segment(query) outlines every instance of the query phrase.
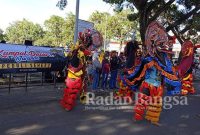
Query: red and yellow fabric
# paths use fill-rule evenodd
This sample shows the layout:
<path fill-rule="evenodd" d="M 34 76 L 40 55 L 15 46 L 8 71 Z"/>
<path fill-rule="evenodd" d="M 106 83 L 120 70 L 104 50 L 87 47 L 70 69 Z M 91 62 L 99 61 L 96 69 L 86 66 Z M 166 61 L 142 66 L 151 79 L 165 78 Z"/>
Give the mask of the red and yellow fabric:
<path fill-rule="evenodd" d="M 149 96 L 146 95 L 142 93 L 139 93 L 137 98 L 138 100 L 136 102 L 134 109 L 135 114 L 134 115 L 134 119 L 137 121 L 143 120 L 145 112 L 147 106 L 146 106 L 148 102 Z"/>
<path fill-rule="evenodd" d="M 195 90 L 192 83 L 193 79 L 193 75 L 192 74 L 188 74 L 187 76 L 182 79 L 182 86 L 181 93 L 182 95 L 193 94 L 195 93 Z"/>
<path fill-rule="evenodd" d="M 134 116 L 135 120 L 142 120 L 144 116 L 145 118 L 146 119 L 150 121 L 154 124 L 157 124 L 159 120 L 160 114 L 162 110 L 162 100 L 163 90 L 163 86 L 156 87 L 152 85 L 147 83 L 148 82 L 143 81 L 140 88 L 140 93 L 138 95 L 138 101 L 136 101 L 135 109 L 135 114 Z M 144 89 L 149 91 L 149 96 L 143 93 L 145 91 L 143 91 Z"/>
<path fill-rule="evenodd" d="M 145 119 L 149 120 L 151 123 L 156 124 L 158 123 L 162 109 L 162 97 L 160 96 L 155 96 L 151 102 L 149 102 L 149 105 L 148 103 L 146 114 Z M 154 100 L 155 99 L 157 100 Z"/>
<path fill-rule="evenodd" d="M 115 91 L 114 97 L 117 98 L 121 97 L 128 100 L 127 102 L 131 102 L 129 101 L 132 100 L 133 94 L 134 94 L 132 90 L 131 92 L 131 88 L 130 90 L 128 86 L 124 86 L 122 81 L 120 79 L 119 86 L 120 88 L 119 89 L 116 93 Z"/>
<path fill-rule="evenodd" d="M 140 92 L 143 92 L 143 89 L 148 89 L 150 93 L 150 96 L 153 96 L 151 97 L 156 96 L 162 96 L 163 94 L 163 86 L 156 87 L 144 81 L 143 81 L 140 88 Z"/>
<path fill-rule="evenodd" d="M 65 88 L 63 97 L 60 101 L 61 106 L 67 110 L 68 111 L 72 110 L 74 108 L 76 99 L 77 99 L 77 95 L 80 91 L 80 90 L 82 87 L 82 79 L 80 78 L 69 78 L 69 76 L 66 80 L 66 85 L 67 87 Z"/>
<path fill-rule="evenodd" d="M 70 64 L 67 70 L 68 71 L 66 80 L 65 81 L 66 85 L 66 89 L 65 87 L 63 98 L 60 101 L 61 106 L 67 110 L 68 111 L 72 110 L 74 108 L 78 93 L 81 93 L 84 85 L 83 86 L 84 81 L 83 83 L 83 78 L 84 70 L 83 72 L 84 66 L 82 63 L 82 61 L 80 62 L 78 67 L 72 67 Z M 81 56 L 82 55 L 78 56 L 81 57 Z M 81 59 L 80 57 L 79 59 Z"/>
<path fill-rule="evenodd" d="M 68 72 L 68 78 L 80 78 L 82 76 L 83 72 L 82 70 L 78 71 L 79 72 L 74 72 L 69 69 Z"/>

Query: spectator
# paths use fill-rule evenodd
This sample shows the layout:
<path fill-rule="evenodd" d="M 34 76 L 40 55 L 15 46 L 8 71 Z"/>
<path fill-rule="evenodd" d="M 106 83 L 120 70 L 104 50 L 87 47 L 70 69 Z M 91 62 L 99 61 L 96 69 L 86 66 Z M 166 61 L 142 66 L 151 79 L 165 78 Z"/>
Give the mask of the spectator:
<path fill-rule="evenodd" d="M 92 63 L 93 65 L 93 76 L 92 89 L 93 91 L 97 89 L 98 87 L 99 78 L 100 72 L 102 66 L 98 58 L 98 56 L 99 58 L 98 53 L 94 53 L 93 56 L 92 60 L 93 59 Z"/>
<path fill-rule="evenodd" d="M 110 68 L 111 76 L 109 84 L 110 89 L 114 89 L 117 88 L 116 85 L 116 81 L 118 72 L 119 64 L 119 60 L 115 51 L 113 52 L 112 52 L 110 60 Z"/>
<path fill-rule="evenodd" d="M 87 68 L 86 69 L 88 77 L 88 81 L 91 82 L 92 82 L 92 78 L 93 74 L 92 76 L 93 72 L 93 68 L 92 61 L 88 60 L 87 63 Z M 89 82 L 89 84 L 90 84 L 90 83 Z"/>
<path fill-rule="evenodd" d="M 103 51 L 102 50 L 99 54 L 99 58 L 98 59 L 101 64 L 102 64 L 103 58 L 104 60 L 104 55 L 105 55 Z M 99 74 L 98 87 L 100 87 L 100 83 L 102 80 L 101 81 L 102 70 L 100 70 Z"/>
<path fill-rule="evenodd" d="M 110 71 L 110 66 L 108 58 L 104 56 L 104 58 L 102 62 L 102 80 L 101 87 L 104 91 L 106 89 L 107 85 L 108 76 Z"/>
<path fill-rule="evenodd" d="M 119 56 L 119 68 L 122 69 L 125 67 L 125 58 L 123 52 L 121 52 Z"/>

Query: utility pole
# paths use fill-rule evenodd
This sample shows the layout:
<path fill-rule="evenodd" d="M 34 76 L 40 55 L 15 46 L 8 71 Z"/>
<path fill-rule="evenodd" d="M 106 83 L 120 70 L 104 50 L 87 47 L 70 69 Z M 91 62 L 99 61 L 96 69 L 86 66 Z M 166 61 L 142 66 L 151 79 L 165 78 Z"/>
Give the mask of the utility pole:
<path fill-rule="evenodd" d="M 79 13 L 79 5 L 80 1 L 78 0 L 76 0 L 76 14 L 75 23 L 74 36 L 74 44 L 76 44 L 78 37 L 78 27 Z"/>
<path fill-rule="evenodd" d="M 79 5 L 80 1 L 78 0 L 76 0 L 76 11 L 75 22 L 74 37 L 74 44 L 76 44 L 78 37 L 78 27 L 79 13 Z M 67 5 L 67 0 L 59 0 L 56 6 L 59 7 L 60 10 L 64 10 L 64 9 Z"/>
<path fill-rule="evenodd" d="M 104 42 L 104 52 L 105 52 L 107 41 L 106 43 L 107 39 L 106 41 L 107 37 L 107 13 L 106 15 L 106 19 L 105 28 L 104 35 L 105 33 Z"/>

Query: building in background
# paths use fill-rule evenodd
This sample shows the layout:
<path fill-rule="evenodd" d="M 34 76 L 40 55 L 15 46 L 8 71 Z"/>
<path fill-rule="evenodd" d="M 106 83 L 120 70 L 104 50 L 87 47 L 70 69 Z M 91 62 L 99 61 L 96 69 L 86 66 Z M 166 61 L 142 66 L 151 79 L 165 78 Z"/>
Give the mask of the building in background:
<path fill-rule="evenodd" d="M 172 50 L 174 53 L 173 58 L 178 58 L 179 56 L 179 54 L 181 50 L 181 45 L 179 43 L 175 43 L 177 44 L 174 44 Z"/>
<path fill-rule="evenodd" d="M 119 53 L 120 52 L 124 52 L 124 48 L 125 48 L 127 42 L 125 42 L 120 45 L 120 42 L 112 41 L 108 43 L 106 47 L 106 51 L 110 51 L 109 52 L 113 51 L 117 51 Z"/>

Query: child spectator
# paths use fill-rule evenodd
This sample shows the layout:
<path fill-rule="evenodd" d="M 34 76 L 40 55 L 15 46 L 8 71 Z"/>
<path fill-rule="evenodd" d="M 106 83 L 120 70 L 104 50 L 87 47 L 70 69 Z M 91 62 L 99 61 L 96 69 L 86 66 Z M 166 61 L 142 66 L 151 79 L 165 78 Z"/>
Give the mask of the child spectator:
<path fill-rule="evenodd" d="M 108 76 L 110 71 L 110 65 L 108 59 L 109 58 L 104 57 L 104 58 L 102 62 L 102 80 L 101 87 L 104 91 L 106 89 L 107 85 Z"/>

